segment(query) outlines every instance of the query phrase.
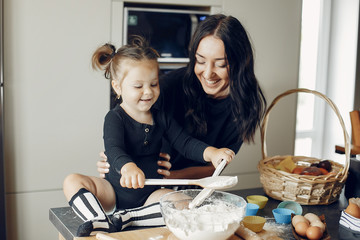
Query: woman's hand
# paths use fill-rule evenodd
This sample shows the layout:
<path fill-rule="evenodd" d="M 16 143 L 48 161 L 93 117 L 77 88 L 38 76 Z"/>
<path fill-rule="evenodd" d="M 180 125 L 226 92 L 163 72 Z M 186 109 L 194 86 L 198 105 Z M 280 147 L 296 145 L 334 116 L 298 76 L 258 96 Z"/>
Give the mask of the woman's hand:
<path fill-rule="evenodd" d="M 120 174 L 121 172 L 120 184 L 122 187 L 138 189 L 136 188 L 142 188 L 144 187 L 145 179 L 145 175 L 141 169 L 137 167 L 136 163 L 130 162 L 124 165 L 121 169 Z"/>
<path fill-rule="evenodd" d="M 170 155 L 166 153 L 160 153 L 159 158 L 160 156 L 160 160 L 157 163 L 160 168 L 156 171 L 161 175 L 163 175 L 164 178 L 166 178 L 170 176 L 170 171 L 169 171 L 171 167 L 170 159 Z"/>
<path fill-rule="evenodd" d="M 107 161 L 107 157 L 104 152 L 100 152 L 99 156 L 100 156 L 101 159 L 97 162 L 97 170 L 99 173 L 100 178 L 105 178 L 105 174 L 109 172 L 110 165 Z"/>
<path fill-rule="evenodd" d="M 159 158 L 160 156 L 160 160 L 157 163 L 160 168 L 159 167 L 158 172 L 159 174 L 164 176 L 164 178 L 169 177 L 170 175 L 170 171 L 169 171 L 171 167 L 170 159 L 170 155 L 166 153 L 160 153 Z M 105 174 L 109 172 L 110 165 L 107 161 L 107 157 L 104 152 L 100 152 L 99 157 L 100 155 L 100 159 L 97 163 L 97 170 L 99 173 L 100 178 L 105 178 Z"/>
<path fill-rule="evenodd" d="M 223 159 L 227 161 L 227 164 L 231 162 L 233 159 L 235 155 L 235 154 L 231 149 L 225 148 L 220 148 L 220 149 L 212 147 L 207 147 L 204 152 L 204 160 L 208 162 L 212 162 L 213 166 L 216 168 L 220 163 Z"/>

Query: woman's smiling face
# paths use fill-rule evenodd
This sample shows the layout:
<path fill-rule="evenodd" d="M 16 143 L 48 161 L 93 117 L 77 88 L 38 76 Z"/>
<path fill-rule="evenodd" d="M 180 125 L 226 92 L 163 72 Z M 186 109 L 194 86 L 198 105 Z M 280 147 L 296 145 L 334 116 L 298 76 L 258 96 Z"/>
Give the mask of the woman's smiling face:
<path fill-rule="evenodd" d="M 199 44 L 196 53 L 196 61 L 194 71 L 202 86 L 202 87 L 206 94 L 213 98 L 224 98 L 228 96 L 230 92 L 229 82 L 228 67 L 229 67 L 226 60 L 224 44 L 222 40 L 213 36 L 207 36 L 202 39 Z"/>

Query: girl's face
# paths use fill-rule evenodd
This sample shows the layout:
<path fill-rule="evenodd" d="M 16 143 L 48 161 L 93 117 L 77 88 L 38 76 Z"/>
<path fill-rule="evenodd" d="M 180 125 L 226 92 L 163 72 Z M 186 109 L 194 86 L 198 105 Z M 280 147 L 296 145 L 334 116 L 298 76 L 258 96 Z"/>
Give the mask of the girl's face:
<path fill-rule="evenodd" d="M 158 77 L 158 66 L 156 60 L 144 60 L 142 61 L 124 61 L 122 66 L 124 73 L 123 80 L 120 82 L 116 80 L 112 81 L 112 85 L 117 94 L 122 96 L 122 101 L 121 105 L 126 112 L 131 115 L 135 116 L 139 114 L 148 113 L 153 104 L 156 102 L 159 96 L 160 92 Z"/>
<path fill-rule="evenodd" d="M 225 50 L 224 46 L 223 41 L 213 36 L 207 36 L 202 39 L 199 44 L 195 55 L 196 61 L 194 71 L 202 86 L 202 87 L 206 94 L 213 98 L 224 98 L 229 95 L 230 91 L 229 82 L 228 70 L 228 66 L 226 62 L 225 54 Z"/>

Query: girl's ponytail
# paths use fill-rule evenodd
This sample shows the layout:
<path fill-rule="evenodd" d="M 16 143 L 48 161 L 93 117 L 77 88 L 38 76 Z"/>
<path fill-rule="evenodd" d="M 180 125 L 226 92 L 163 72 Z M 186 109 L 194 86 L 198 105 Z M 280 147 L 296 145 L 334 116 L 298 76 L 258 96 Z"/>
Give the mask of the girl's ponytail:
<path fill-rule="evenodd" d="M 92 68 L 95 70 L 105 70 L 104 74 L 106 79 L 110 79 L 111 78 L 110 67 L 111 60 L 112 60 L 116 53 L 116 49 L 114 45 L 108 43 L 98 48 L 94 53 L 92 57 Z"/>

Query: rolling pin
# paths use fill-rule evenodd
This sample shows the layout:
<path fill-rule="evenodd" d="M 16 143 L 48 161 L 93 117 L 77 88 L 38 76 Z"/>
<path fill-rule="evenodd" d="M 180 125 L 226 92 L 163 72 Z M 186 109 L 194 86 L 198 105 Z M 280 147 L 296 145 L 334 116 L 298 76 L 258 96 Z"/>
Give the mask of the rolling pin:
<path fill-rule="evenodd" d="M 235 234 L 239 236 L 245 240 L 264 240 L 263 238 L 259 236 L 254 232 L 247 228 L 241 223 L 239 227 L 236 231 Z"/>
<path fill-rule="evenodd" d="M 104 234 L 102 233 L 97 233 L 96 236 L 97 239 L 100 240 L 119 240 L 117 239 L 112 237 Z"/>

